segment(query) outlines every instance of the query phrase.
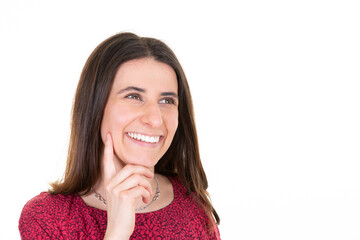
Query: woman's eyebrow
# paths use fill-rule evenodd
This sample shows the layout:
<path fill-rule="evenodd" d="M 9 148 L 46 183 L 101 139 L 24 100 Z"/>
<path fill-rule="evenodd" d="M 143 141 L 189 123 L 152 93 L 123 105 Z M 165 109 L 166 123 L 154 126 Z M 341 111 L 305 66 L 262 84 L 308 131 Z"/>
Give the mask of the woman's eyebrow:
<path fill-rule="evenodd" d="M 129 86 L 125 88 L 119 91 L 118 90 L 118 94 L 119 94 L 129 91 L 136 91 L 144 93 L 145 91 L 146 90 L 138 87 L 131 86 Z"/>
<path fill-rule="evenodd" d="M 178 98 L 178 94 L 177 94 L 174 92 L 164 92 L 160 94 L 162 95 L 160 96 L 172 96 L 176 98 Z"/>
<path fill-rule="evenodd" d="M 119 93 L 116 94 L 121 94 L 128 91 L 135 91 L 143 93 L 147 92 L 146 91 L 145 89 L 133 86 L 129 86 L 125 88 L 117 92 Z M 159 95 L 164 96 L 172 96 L 176 98 L 178 98 L 178 97 L 177 93 L 173 92 L 169 92 L 171 91 L 167 92 L 163 92 Z"/>

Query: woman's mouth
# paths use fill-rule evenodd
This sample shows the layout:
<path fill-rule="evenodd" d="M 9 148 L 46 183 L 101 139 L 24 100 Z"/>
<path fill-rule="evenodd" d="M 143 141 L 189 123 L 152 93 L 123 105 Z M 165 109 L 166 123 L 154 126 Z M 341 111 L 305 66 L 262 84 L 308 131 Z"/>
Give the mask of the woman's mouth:
<path fill-rule="evenodd" d="M 144 135 L 139 133 L 135 133 L 129 132 L 127 134 L 130 138 L 140 141 L 148 143 L 158 143 L 161 137 L 162 136 L 154 136 Z"/>

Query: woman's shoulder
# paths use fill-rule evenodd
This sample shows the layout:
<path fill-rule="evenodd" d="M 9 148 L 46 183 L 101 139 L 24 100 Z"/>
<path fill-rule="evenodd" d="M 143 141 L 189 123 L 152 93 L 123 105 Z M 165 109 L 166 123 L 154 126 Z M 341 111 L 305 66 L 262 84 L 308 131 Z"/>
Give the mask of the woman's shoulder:
<path fill-rule="evenodd" d="M 19 228 L 22 239 L 34 239 L 38 237 L 42 239 L 48 237 L 57 238 L 57 234 L 65 232 L 65 224 L 69 222 L 74 222 L 72 218 L 82 211 L 78 195 L 60 195 L 62 194 L 53 195 L 47 192 L 42 192 L 27 202 L 23 208 L 19 221 Z"/>
<path fill-rule="evenodd" d="M 185 208 L 190 213 L 191 212 L 198 214 L 200 210 L 201 213 L 201 207 L 198 202 L 196 198 L 197 198 L 194 192 L 190 192 L 185 186 L 182 182 L 180 178 L 176 176 L 173 177 L 169 177 L 170 182 L 171 181 L 173 188 L 174 196 L 174 200 L 172 204 L 174 208 L 179 208 L 182 212 Z"/>
<path fill-rule="evenodd" d="M 34 197 L 26 203 L 22 210 L 19 222 L 21 226 L 21 224 L 31 221 L 36 221 L 40 222 L 47 221 L 58 218 L 61 216 L 66 215 L 77 200 L 77 195 L 67 195 L 67 196 L 59 194 L 53 195 L 47 192 L 43 192 L 38 195 Z"/>
<path fill-rule="evenodd" d="M 174 223 L 171 227 L 173 235 L 174 233 L 180 239 L 190 239 L 194 238 L 199 239 L 220 239 L 218 228 L 215 224 L 214 227 L 215 235 L 209 235 L 208 224 L 209 219 L 203 208 L 201 204 L 203 202 L 197 198 L 195 192 L 189 192 L 178 176 L 168 176 L 168 178 L 171 182 L 173 186 L 174 196 L 174 201 L 168 206 L 167 211 L 161 212 L 167 215 L 164 217 L 169 219 L 168 224 Z M 186 233 L 183 229 L 187 229 Z"/>
<path fill-rule="evenodd" d="M 76 200 L 76 196 L 74 195 L 67 195 L 67 196 L 60 194 L 53 195 L 47 192 L 43 192 L 29 200 L 25 205 L 22 212 L 31 211 L 34 213 L 43 213 L 45 209 L 51 209 L 53 213 L 54 212 L 60 207 L 61 208 L 66 207 L 70 205 Z"/>

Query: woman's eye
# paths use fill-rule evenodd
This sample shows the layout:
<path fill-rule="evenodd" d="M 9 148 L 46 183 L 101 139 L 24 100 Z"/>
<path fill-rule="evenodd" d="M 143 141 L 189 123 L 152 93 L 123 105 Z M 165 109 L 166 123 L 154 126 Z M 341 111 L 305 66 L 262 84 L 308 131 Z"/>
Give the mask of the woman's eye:
<path fill-rule="evenodd" d="M 141 99 L 140 95 L 136 94 L 130 94 L 125 97 L 127 98 L 137 100 L 141 100 Z"/>
<path fill-rule="evenodd" d="M 174 104 L 175 106 L 175 100 L 171 98 L 165 98 L 159 101 L 161 102 L 158 103 L 165 104 Z"/>

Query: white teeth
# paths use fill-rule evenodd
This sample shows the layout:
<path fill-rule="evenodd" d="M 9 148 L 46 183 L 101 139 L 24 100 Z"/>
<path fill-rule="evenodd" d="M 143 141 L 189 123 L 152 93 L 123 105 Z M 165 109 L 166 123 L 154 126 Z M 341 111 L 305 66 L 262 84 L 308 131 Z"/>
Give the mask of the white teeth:
<path fill-rule="evenodd" d="M 128 137 L 129 136 L 134 139 L 144 141 L 142 142 L 155 143 L 159 142 L 160 136 L 148 136 L 135 133 L 128 133 Z"/>

